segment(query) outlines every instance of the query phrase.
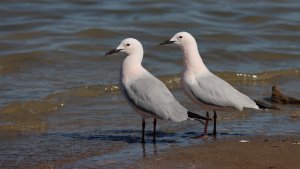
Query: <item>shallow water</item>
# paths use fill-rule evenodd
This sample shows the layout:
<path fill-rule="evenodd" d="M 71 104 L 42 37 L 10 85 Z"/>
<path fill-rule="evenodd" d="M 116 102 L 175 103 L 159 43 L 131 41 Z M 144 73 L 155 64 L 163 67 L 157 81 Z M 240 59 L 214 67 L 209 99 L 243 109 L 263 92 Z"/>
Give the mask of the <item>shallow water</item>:
<path fill-rule="evenodd" d="M 190 32 L 196 37 L 201 55 L 209 68 L 243 92 L 254 98 L 262 100 L 270 96 L 271 86 L 278 83 L 285 94 L 300 98 L 299 84 L 300 68 L 300 2 L 290 0 L 286 1 L 273 0 L 267 2 L 255 1 L 247 2 L 234 0 L 226 1 L 191 1 L 187 2 L 177 1 L 122 1 L 117 3 L 112 1 L 81 0 L 68 0 L 14 1 L 2 0 L 0 4 L 0 157 L 0 168 L 52 168 L 95 168 L 108 167 L 115 168 L 129 164 L 140 158 L 173 147 L 201 143 L 202 141 L 190 138 L 198 135 L 202 128 L 197 122 L 189 121 L 178 124 L 158 121 L 158 141 L 156 145 L 151 144 L 151 121 L 147 121 L 147 143 L 144 148 L 140 143 L 140 117 L 133 112 L 120 94 L 117 84 L 120 64 L 124 57 L 122 54 L 104 57 L 104 53 L 110 49 L 116 47 L 123 38 L 133 37 L 142 41 L 145 52 L 143 63 L 148 70 L 163 80 L 181 102 L 194 111 L 204 113 L 200 108 L 190 102 L 180 90 L 178 74 L 182 71 L 181 60 L 181 51 L 176 47 L 156 45 L 170 38 L 174 33 L 184 30 Z M 299 120 L 290 120 L 289 113 L 300 108 L 296 106 L 279 106 L 281 111 L 260 112 L 249 110 L 243 113 L 220 113 L 220 139 L 224 136 L 299 134 Z"/>

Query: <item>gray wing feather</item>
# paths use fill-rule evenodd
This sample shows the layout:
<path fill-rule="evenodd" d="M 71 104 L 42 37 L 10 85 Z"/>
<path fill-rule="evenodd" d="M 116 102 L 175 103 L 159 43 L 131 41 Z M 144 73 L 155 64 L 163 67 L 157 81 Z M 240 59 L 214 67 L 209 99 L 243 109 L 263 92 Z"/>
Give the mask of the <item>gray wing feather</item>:
<path fill-rule="evenodd" d="M 178 122 L 183 121 L 187 119 L 187 109 L 180 104 L 174 97 L 165 85 L 159 80 L 150 74 L 149 76 L 144 77 L 133 80 L 129 85 L 125 86 L 125 91 L 128 98 L 135 106 L 145 112 L 149 113 L 158 117 L 165 120 L 170 120 Z"/>
<path fill-rule="evenodd" d="M 199 77 L 196 79 L 196 83 L 191 87 L 191 91 L 194 96 L 195 97 L 200 101 L 206 104 L 215 106 L 224 107 L 231 107 L 235 108 L 239 110 L 243 110 L 243 107 L 253 108 L 257 108 L 257 107 L 254 101 L 249 98 L 249 97 L 238 91 L 225 81 L 221 79 L 213 74 L 209 74 L 208 76 Z"/>

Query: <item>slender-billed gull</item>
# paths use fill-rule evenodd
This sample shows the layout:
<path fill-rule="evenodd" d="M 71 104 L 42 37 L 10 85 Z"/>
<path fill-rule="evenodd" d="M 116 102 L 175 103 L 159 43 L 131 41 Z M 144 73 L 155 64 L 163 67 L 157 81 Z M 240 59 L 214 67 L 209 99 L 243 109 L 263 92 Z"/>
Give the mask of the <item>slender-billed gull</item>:
<path fill-rule="evenodd" d="M 145 118 L 154 118 L 153 125 L 154 125 L 153 138 L 154 143 L 156 139 L 156 119 L 169 120 L 176 122 L 181 122 L 186 120 L 190 118 L 195 119 L 201 121 L 200 119 L 208 121 L 212 119 L 190 112 L 176 100 L 168 89 L 165 84 L 155 77 L 144 68 L 141 63 L 143 58 L 143 49 L 142 45 L 138 40 L 131 38 L 127 38 L 122 41 L 118 47 L 109 51 L 104 55 L 109 55 L 114 53 L 123 52 L 127 54 L 127 56 L 124 60 L 121 66 L 120 77 L 120 81 L 119 81 L 121 90 L 124 96 L 127 100 L 130 106 L 138 113 L 142 116 L 142 142 L 145 142 L 144 138 L 145 126 Z"/>
<path fill-rule="evenodd" d="M 205 110 L 210 111 L 214 111 L 214 127 L 213 134 L 216 135 L 216 122 L 217 116 L 216 111 L 230 111 L 234 109 L 241 111 L 245 108 L 260 109 L 279 109 L 275 107 L 259 101 L 254 100 L 245 95 L 234 88 L 228 83 L 222 79 L 210 72 L 203 62 L 201 57 L 198 51 L 197 43 L 193 36 L 186 32 L 180 32 L 175 34 L 171 39 L 161 43 L 160 45 L 169 44 L 176 44 L 180 46 L 184 54 L 183 58 L 184 64 L 184 71 L 181 77 L 181 84 L 184 91 L 187 95 L 191 99 L 202 106 Z M 205 134 L 208 131 L 204 131 Z"/>

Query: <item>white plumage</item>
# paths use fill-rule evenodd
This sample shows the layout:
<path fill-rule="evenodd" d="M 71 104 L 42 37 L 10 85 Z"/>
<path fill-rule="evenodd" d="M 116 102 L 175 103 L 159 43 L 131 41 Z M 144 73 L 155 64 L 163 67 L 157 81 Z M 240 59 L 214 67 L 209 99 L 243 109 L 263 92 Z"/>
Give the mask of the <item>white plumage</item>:
<path fill-rule="evenodd" d="M 192 118 L 208 120 L 208 118 L 190 112 L 177 101 L 165 85 L 165 84 L 151 74 L 145 69 L 143 67 L 141 63 L 143 58 L 143 49 L 142 44 L 137 40 L 132 38 L 128 38 L 123 40 L 117 48 L 109 51 L 106 55 L 119 52 L 123 52 L 127 54 L 127 55 L 122 64 L 120 74 L 120 86 L 122 93 L 127 100 L 131 107 L 138 113 L 142 116 L 143 121 L 142 142 L 144 142 L 144 138 L 145 118 L 154 118 L 154 125 L 153 140 L 155 141 L 156 118 L 164 120 L 170 120 L 176 122 L 181 122 L 188 119 L 190 115 Z"/>
<path fill-rule="evenodd" d="M 214 116 L 214 134 L 216 134 L 216 110 L 225 111 L 229 111 L 235 109 L 241 111 L 245 108 L 259 109 L 259 107 L 266 108 L 272 108 L 277 109 L 277 108 L 267 104 L 260 102 L 255 101 L 250 98 L 244 94 L 238 91 L 224 80 L 215 75 L 209 71 L 203 62 L 198 50 L 197 42 L 192 35 L 186 32 L 180 32 L 176 34 L 170 39 L 160 44 L 171 44 L 173 43 L 179 45 L 183 51 L 184 71 L 182 74 L 181 81 L 182 87 L 186 94 L 194 101 L 200 105 L 206 110 L 209 111 L 213 110 L 215 115 Z"/>

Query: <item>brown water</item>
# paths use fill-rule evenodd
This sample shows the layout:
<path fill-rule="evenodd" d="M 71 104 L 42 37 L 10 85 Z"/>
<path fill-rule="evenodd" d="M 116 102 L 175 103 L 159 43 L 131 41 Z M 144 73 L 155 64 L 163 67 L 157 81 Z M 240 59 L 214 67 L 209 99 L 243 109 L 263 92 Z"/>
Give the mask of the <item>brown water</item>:
<path fill-rule="evenodd" d="M 162 47 L 157 44 L 170 38 L 174 33 L 184 30 L 195 35 L 202 57 L 209 68 L 243 92 L 254 98 L 262 100 L 270 95 L 271 85 L 278 84 L 286 94 L 299 98 L 300 72 L 300 2 L 289 0 L 285 1 L 275 0 L 264 2 L 256 0 L 247 2 L 235 0 L 223 1 L 165 1 L 128 1 L 64 0 L 33 0 L 29 1 L 13 0 L 1 0 L 0 6 L 0 168 L 121 168 L 145 156 L 163 151 L 169 148 L 201 143 L 202 141 L 190 138 L 199 134 L 203 127 L 196 122 L 188 121 L 180 124 L 158 121 L 158 141 L 156 145 L 151 144 L 151 122 L 147 122 L 147 145 L 140 145 L 140 117 L 133 112 L 120 94 L 117 84 L 120 64 L 124 57 L 123 55 L 104 57 L 105 52 L 115 47 L 126 37 L 133 37 L 142 41 L 145 50 L 144 65 L 149 71 L 163 80 L 181 102 L 194 111 L 204 113 L 199 107 L 191 103 L 180 90 L 178 74 L 182 71 L 181 60 L 181 52 L 178 48 L 166 46 Z M 290 112 L 300 107 L 291 105 L 287 106 L 278 105 L 282 111 L 259 112 L 251 110 L 241 113 L 236 112 L 220 114 L 220 137 L 229 136 L 300 134 L 299 120 L 291 120 L 289 116 Z"/>

